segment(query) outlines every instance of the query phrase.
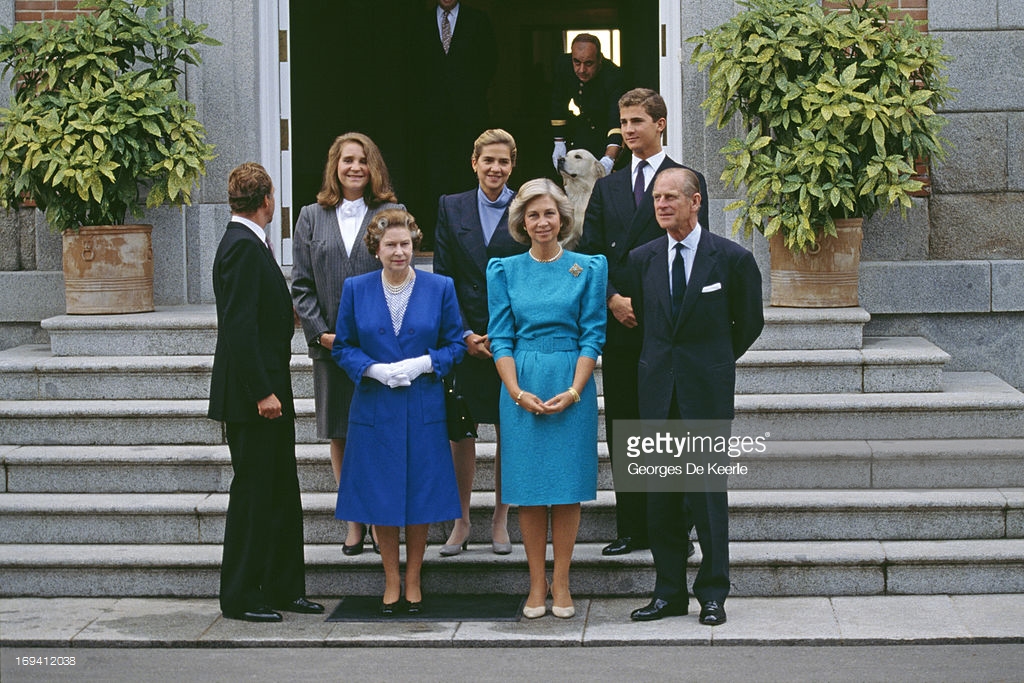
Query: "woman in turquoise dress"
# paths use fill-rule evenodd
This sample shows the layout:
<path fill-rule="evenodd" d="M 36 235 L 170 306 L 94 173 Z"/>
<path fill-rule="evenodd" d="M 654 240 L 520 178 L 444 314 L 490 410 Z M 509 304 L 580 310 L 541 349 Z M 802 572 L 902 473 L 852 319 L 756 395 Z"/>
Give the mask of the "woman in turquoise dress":
<path fill-rule="evenodd" d="M 530 573 L 530 590 L 522 613 L 529 619 L 546 614 L 546 598 L 550 588 L 553 614 L 564 619 L 575 615 L 569 584 L 569 568 L 580 519 L 580 501 L 596 499 L 598 410 L 593 371 L 605 339 L 607 263 L 603 255 L 589 256 L 563 250 L 558 241 L 569 233 L 573 219 L 572 205 L 557 184 L 542 178 L 524 184 L 509 207 L 509 230 L 514 238 L 531 246 L 526 254 L 491 260 L 486 271 L 490 319 L 488 330 L 497 370 L 505 388 L 500 397 L 502 501 L 519 506 L 518 516 Z M 546 581 L 545 564 L 549 505 L 554 563 L 551 585 Z"/>

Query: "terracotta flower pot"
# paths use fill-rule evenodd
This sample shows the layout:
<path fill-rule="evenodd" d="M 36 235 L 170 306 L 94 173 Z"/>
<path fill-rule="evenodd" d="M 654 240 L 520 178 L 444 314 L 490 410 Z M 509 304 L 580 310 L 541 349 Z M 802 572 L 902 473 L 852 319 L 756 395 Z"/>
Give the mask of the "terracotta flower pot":
<path fill-rule="evenodd" d="M 110 225 L 106 226 L 84 226 L 77 231 L 64 231 L 63 236 L 63 267 L 65 286 L 66 310 L 68 314 L 113 314 L 147 312 L 154 310 L 153 295 L 153 260 L 151 234 L 152 225 Z"/>
<path fill-rule="evenodd" d="M 862 219 L 836 219 L 837 237 L 826 237 L 820 240 L 816 250 L 798 254 L 785 247 L 782 236 L 778 234 L 769 239 L 770 258 L 771 306 L 825 308 L 858 306 L 859 263 L 862 239 Z"/>

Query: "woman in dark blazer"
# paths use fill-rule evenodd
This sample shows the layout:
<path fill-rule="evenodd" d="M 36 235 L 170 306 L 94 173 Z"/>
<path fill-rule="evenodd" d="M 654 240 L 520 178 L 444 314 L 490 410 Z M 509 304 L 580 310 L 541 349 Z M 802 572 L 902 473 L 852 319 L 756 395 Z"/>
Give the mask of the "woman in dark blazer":
<path fill-rule="evenodd" d="M 500 381 L 496 373 L 487 332 L 488 321 L 487 290 L 485 272 L 489 260 L 523 253 L 527 247 L 513 239 L 508 232 L 508 205 L 515 193 L 506 185 L 516 161 L 516 142 L 510 134 L 500 129 L 485 130 L 475 141 L 471 162 L 479 182 L 478 188 L 463 193 L 440 197 L 433 266 L 434 272 L 451 277 L 454 281 L 466 333 L 467 356 L 455 369 L 455 383 L 466 398 L 475 422 L 493 424 L 498 431 L 498 401 Z M 470 534 L 470 502 L 475 469 L 475 439 L 468 438 L 451 444 L 459 486 L 462 514 L 439 553 L 443 556 L 457 555 L 464 549 Z M 495 467 L 495 507 L 492 519 L 492 550 L 498 554 L 509 554 L 511 549 L 507 526 L 508 506 L 500 501 L 500 449 L 496 444 Z"/>
<path fill-rule="evenodd" d="M 367 225 L 379 211 L 389 208 L 404 208 L 396 202 L 388 171 L 378 147 L 365 135 L 353 132 L 340 135 L 331 145 L 317 202 L 302 208 L 295 226 L 293 242 L 292 295 L 295 309 L 302 325 L 312 359 L 318 437 L 330 439 L 331 464 L 336 482 L 340 480 L 349 410 L 354 385 L 331 359 L 336 319 L 343 284 L 347 278 L 379 269 L 380 265 L 362 244 Z M 362 553 L 365 529 L 359 524 L 350 524 L 342 551 L 348 556 Z"/>
<path fill-rule="evenodd" d="M 390 616 L 403 607 L 413 614 L 421 610 L 420 572 L 430 523 L 458 518 L 460 511 L 457 486 L 448 441 L 442 378 L 464 354 L 463 329 L 452 279 L 412 268 L 413 251 L 423 238 L 411 215 L 403 210 L 387 210 L 377 215 L 368 227 L 366 245 L 384 266 L 382 272 L 352 277 L 344 283 L 332 356 L 356 385 L 348 427 L 347 449 L 337 500 L 336 517 L 375 525 L 386 579 L 380 611 Z M 400 605 L 399 529 L 405 527 L 406 552 L 405 605 Z"/>

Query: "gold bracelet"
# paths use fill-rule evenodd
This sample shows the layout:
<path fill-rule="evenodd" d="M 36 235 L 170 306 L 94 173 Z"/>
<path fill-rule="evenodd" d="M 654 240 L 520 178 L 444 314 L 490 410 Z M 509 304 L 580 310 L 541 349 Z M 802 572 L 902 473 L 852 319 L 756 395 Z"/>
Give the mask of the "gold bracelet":
<path fill-rule="evenodd" d="M 514 400 L 517 405 L 524 393 L 524 390 L 520 390 L 520 391 Z"/>
<path fill-rule="evenodd" d="M 567 390 L 573 398 L 574 403 L 579 403 L 581 399 L 580 395 L 571 385 Z"/>

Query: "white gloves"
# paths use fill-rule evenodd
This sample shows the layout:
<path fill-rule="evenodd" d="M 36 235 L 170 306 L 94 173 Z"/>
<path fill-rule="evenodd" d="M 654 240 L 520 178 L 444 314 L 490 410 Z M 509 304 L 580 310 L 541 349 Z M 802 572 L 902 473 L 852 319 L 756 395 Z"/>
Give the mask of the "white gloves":
<path fill-rule="evenodd" d="M 367 368 L 364 372 L 364 376 L 374 379 L 390 388 L 395 388 L 401 386 L 408 386 L 412 383 L 408 376 L 402 373 L 398 372 L 397 367 L 398 363 L 385 364 L 381 363 L 374 363 Z"/>
<path fill-rule="evenodd" d="M 557 171 L 558 169 L 558 163 L 560 159 L 565 159 L 567 152 L 566 145 L 564 140 L 555 140 L 552 156 L 553 165 Z"/>
<path fill-rule="evenodd" d="M 412 381 L 425 373 L 433 372 L 432 362 L 429 355 L 424 355 L 419 357 L 407 359 L 393 363 L 373 363 L 364 372 L 364 376 L 375 380 L 391 388 L 410 386 Z"/>
<path fill-rule="evenodd" d="M 414 380 L 424 373 L 428 373 L 433 371 L 432 363 L 430 355 L 426 354 L 419 357 L 406 359 L 393 364 L 396 368 L 398 372 L 407 376 L 410 382 Z"/>
<path fill-rule="evenodd" d="M 605 154 L 599 161 L 601 165 L 605 170 L 605 175 L 609 175 L 612 171 L 614 164 L 614 160 Z"/>

